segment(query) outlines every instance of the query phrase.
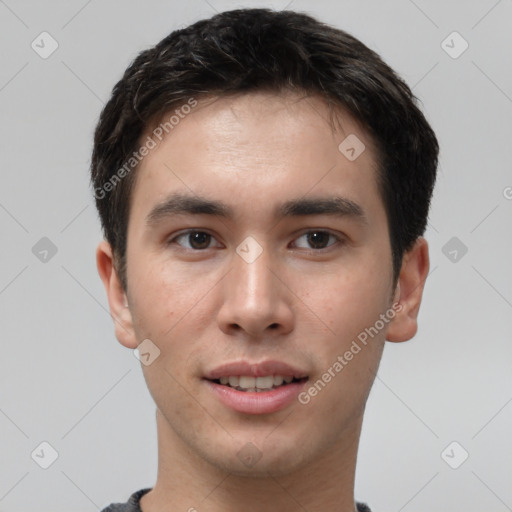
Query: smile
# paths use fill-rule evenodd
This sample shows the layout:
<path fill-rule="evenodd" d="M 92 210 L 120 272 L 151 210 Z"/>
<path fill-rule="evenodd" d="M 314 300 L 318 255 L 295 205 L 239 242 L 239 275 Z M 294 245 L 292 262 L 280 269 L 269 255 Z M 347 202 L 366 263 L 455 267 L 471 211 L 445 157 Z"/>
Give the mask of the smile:
<path fill-rule="evenodd" d="M 269 375 L 267 376 L 258 377 L 246 376 L 224 376 L 213 381 L 219 384 L 230 387 L 239 391 L 248 392 L 261 392 L 273 390 L 293 382 L 298 382 L 305 379 L 297 379 L 291 376 L 273 375 Z"/>

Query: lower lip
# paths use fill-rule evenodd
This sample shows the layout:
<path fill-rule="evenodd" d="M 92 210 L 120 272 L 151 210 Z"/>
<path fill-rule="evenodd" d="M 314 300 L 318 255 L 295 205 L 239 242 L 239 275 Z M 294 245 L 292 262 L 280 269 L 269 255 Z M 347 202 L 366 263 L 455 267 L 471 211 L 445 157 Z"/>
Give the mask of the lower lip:
<path fill-rule="evenodd" d="M 239 391 L 233 388 L 204 379 L 210 388 L 218 397 L 223 404 L 238 412 L 249 414 L 267 414 L 276 412 L 283 409 L 296 400 L 307 381 L 298 382 L 294 382 L 269 391 L 257 392 L 249 392 Z"/>

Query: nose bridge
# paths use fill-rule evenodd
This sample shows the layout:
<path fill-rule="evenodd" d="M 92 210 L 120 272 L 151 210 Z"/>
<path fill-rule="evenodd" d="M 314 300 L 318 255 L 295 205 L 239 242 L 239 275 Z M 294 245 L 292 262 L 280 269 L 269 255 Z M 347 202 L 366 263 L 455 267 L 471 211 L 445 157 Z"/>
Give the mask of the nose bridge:
<path fill-rule="evenodd" d="M 275 277 L 270 251 L 261 247 L 258 254 L 251 253 L 254 247 L 244 252 L 242 243 L 233 256 L 231 271 L 227 274 L 224 289 L 223 303 L 219 313 L 219 321 L 223 330 L 228 331 L 235 329 L 241 329 L 252 335 L 262 334 L 268 328 L 272 329 L 289 330 L 292 322 L 292 314 L 289 302 L 286 297 L 286 293 L 279 279 Z"/>
<path fill-rule="evenodd" d="M 234 258 L 232 275 L 233 283 L 233 288 L 229 291 L 238 304 L 255 312 L 258 310 L 262 311 L 269 306 L 274 295 L 272 292 L 274 277 L 269 267 L 270 259 L 269 251 L 262 249 L 260 254 L 247 259 L 239 251 Z"/>

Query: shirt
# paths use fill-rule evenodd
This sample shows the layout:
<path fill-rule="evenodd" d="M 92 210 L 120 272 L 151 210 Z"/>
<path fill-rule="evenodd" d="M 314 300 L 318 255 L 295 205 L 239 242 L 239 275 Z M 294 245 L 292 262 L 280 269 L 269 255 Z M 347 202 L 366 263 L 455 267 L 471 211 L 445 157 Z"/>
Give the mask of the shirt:
<path fill-rule="evenodd" d="M 138 491 L 134 492 L 126 503 L 113 503 L 107 507 L 100 512 L 142 512 L 139 503 L 142 496 L 149 492 L 153 488 L 145 488 Z M 370 508 L 366 504 L 357 502 L 356 504 L 358 512 L 371 512 Z"/>

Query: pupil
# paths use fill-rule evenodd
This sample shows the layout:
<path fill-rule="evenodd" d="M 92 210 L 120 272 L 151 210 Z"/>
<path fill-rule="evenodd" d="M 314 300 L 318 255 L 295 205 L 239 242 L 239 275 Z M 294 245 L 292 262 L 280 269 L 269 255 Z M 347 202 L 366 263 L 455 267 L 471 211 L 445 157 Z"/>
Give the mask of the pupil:
<path fill-rule="evenodd" d="M 308 235 L 309 243 L 315 248 L 322 248 L 321 246 L 325 247 L 325 245 L 328 241 L 329 234 L 324 232 L 313 232 Z"/>
<path fill-rule="evenodd" d="M 200 232 L 194 232 L 196 233 L 191 233 L 189 236 L 189 240 L 191 244 L 192 247 L 199 249 L 203 249 L 208 247 L 210 239 L 210 235 L 206 233 Z"/>

